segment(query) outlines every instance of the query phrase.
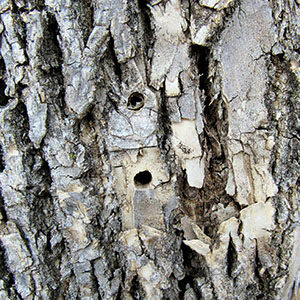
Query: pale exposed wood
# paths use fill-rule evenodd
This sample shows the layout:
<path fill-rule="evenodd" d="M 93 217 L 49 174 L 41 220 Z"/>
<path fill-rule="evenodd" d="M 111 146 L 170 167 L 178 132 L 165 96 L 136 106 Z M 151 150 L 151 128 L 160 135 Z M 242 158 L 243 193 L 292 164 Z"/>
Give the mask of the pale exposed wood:
<path fill-rule="evenodd" d="M 2 0 L 0 4 L 0 251 L 0 300 L 13 299 L 157 299 L 212 300 L 297 299 L 300 275 L 299 243 L 299 150 L 300 14 L 299 1 L 231 0 L 123 0 Z"/>

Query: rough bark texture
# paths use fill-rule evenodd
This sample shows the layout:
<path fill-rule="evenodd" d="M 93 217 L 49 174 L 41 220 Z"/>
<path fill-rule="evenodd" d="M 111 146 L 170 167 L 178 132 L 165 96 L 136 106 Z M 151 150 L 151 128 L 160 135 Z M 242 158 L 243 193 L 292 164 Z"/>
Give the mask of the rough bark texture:
<path fill-rule="evenodd" d="M 297 299 L 299 280 L 300 231 L 299 226 L 299 84 L 300 80 L 299 33 L 300 8 L 298 0 L 112 0 L 1 0 L 0 5 L 1 60 L 0 65 L 0 299 L 238 299 Z"/>

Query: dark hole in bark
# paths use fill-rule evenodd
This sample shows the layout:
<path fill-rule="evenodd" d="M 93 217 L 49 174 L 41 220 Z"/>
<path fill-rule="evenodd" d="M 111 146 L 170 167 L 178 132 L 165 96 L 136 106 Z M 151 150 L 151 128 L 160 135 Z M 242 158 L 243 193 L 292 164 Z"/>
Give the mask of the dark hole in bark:
<path fill-rule="evenodd" d="M 6 86 L 5 81 L 1 79 L 0 82 L 0 106 L 3 106 L 7 105 L 9 101 L 9 96 L 8 98 L 5 94 L 5 90 Z"/>
<path fill-rule="evenodd" d="M 152 179 L 152 176 L 150 172 L 146 170 L 147 171 L 143 171 L 136 174 L 134 178 L 134 181 L 136 185 L 145 185 L 150 183 Z"/>
<path fill-rule="evenodd" d="M 133 110 L 140 110 L 144 105 L 144 96 L 142 94 L 138 93 L 134 93 L 129 97 L 127 105 L 128 109 Z"/>

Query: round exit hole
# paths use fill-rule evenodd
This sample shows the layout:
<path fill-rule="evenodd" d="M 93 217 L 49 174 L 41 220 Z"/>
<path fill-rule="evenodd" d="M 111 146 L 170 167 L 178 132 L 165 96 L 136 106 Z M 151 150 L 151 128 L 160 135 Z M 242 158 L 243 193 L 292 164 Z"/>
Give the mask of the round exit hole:
<path fill-rule="evenodd" d="M 139 186 L 143 186 L 149 184 L 151 182 L 152 178 L 152 176 L 150 172 L 146 170 L 141 172 L 140 172 L 135 175 L 134 177 L 134 181 L 135 185 Z"/>
<path fill-rule="evenodd" d="M 140 110 L 143 107 L 145 102 L 144 100 L 144 96 L 142 94 L 138 93 L 135 93 L 131 94 L 128 100 L 127 107 L 128 109 L 138 111 L 136 110 Z"/>

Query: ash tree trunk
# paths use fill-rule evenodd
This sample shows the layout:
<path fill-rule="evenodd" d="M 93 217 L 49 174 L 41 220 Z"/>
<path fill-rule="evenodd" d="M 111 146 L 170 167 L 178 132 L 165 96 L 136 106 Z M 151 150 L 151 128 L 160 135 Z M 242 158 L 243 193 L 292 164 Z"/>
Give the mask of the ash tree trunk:
<path fill-rule="evenodd" d="M 299 223 L 299 84 L 300 79 L 299 38 L 300 9 L 298 0 L 85 0 L 1 0 L 0 5 L 0 127 L 0 299 L 223 299 L 298 299 L 300 238 Z"/>

